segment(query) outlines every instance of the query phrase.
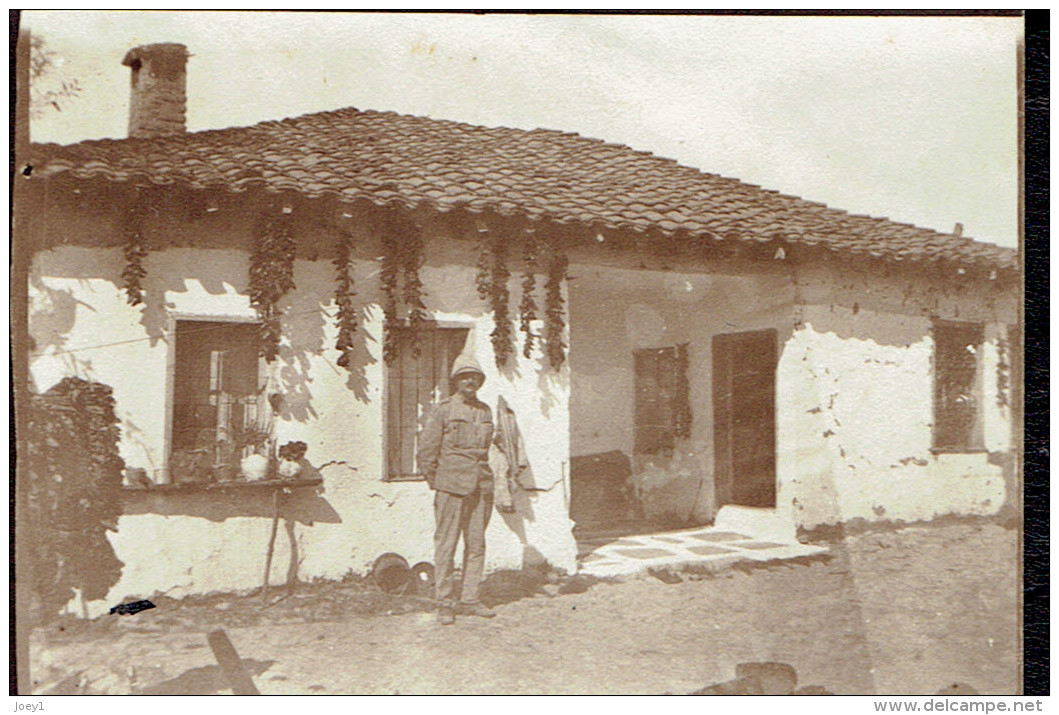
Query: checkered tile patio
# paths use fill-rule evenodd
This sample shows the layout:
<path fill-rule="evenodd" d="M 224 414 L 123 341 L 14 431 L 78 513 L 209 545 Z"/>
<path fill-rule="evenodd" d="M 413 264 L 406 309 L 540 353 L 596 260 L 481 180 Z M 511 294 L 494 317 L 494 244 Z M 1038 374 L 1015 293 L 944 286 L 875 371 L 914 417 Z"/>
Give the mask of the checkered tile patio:
<path fill-rule="evenodd" d="M 597 547 L 582 558 L 580 573 L 598 577 L 632 576 L 656 568 L 696 566 L 720 570 L 740 561 L 762 561 L 783 560 L 814 555 L 827 552 L 825 547 L 802 544 L 796 541 L 768 541 L 716 527 L 707 527 L 661 534 L 626 536 Z"/>

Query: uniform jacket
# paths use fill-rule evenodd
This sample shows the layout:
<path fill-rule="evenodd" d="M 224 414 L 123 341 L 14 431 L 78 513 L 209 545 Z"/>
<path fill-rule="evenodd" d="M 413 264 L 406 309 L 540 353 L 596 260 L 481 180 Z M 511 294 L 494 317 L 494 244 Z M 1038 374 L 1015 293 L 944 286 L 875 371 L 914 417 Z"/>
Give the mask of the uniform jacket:
<path fill-rule="evenodd" d="M 488 462 L 488 451 L 493 439 L 494 429 L 490 407 L 476 399 L 469 405 L 456 395 L 440 401 L 429 413 L 419 439 L 417 458 L 419 470 L 433 489 L 461 496 L 467 495 L 479 488 L 488 491 L 493 490 L 493 475 Z"/>
<path fill-rule="evenodd" d="M 506 475 L 496 483 L 496 504 L 504 510 L 513 507 L 513 493 L 516 487 L 530 490 L 536 488 L 524 441 L 518 427 L 515 413 L 501 395 L 498 399 L 496 421 L 496 444 L 504 455 L 506 462 Z"/>

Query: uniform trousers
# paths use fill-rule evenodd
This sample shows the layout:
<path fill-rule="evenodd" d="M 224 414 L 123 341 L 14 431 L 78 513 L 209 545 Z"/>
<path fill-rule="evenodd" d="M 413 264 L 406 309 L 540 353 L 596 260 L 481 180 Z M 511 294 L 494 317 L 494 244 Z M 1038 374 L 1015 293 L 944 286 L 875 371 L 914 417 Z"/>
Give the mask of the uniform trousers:
<path fill-rule="evenodd" d="M 434 504 L 436 524 L 435 539 L 435 593 L 438 604 L 448 607 L 454 606 L 456 599 L 453 593 L 453 564 L 457 543 L 462 534 L 464 544 L 464 552 L 462 572 L 462 584 L 459 601 L 470 605 L 479 601 L 479 586 L 483 576 L 485 557 L 485 531 L 489 521 L 493 504 L 493 490 L 483 491 L 480 487 L 469 495 L 461 496 L 442 491 L 436 491 Z"/>

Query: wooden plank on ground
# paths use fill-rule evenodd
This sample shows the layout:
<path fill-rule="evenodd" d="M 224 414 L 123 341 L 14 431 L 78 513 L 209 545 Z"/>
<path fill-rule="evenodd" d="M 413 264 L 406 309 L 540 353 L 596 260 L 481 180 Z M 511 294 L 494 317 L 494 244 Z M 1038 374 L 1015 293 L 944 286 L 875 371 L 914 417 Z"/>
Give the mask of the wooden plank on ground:
<path fill-rule="evenodd" d="M 209 633 L 207 638 L 214 655 L 235 695 L 259 695 L 260 693 L 242 664 L 240 657 L 223 629 L 218 629 Z"/>

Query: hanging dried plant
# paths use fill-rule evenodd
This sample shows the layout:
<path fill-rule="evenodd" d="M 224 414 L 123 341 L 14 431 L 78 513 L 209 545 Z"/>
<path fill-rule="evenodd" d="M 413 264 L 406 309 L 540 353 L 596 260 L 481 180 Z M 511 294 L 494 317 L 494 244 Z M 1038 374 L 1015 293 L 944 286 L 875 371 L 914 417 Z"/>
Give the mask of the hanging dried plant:
<path fill-rule="evenodd" d="M 1011 368 L 1009 343 L 1007 339 L 1001 338 L 997 342 L 997 406 L 1002 409 L 1010 406 Z"/>
<path fill-rule="evenodd" d="M 352 274 L 352 260 L 350 240 L 348 236 L 339 234 L 336 244 L 336 257 L 333 262 L 336 269 L 336 281 L 334 299 L 337 307 L 336 324 L 338 330 L 336 348 L 341 354 L 337 362 L 340 366 L 352 371 L 353 338 L 358 326 L 353 300 L 355 293 Z"/>
<path fill-rule="evenodd" d="M 490 238 L 488 231 L 479 231 L 476 246 L 476 266 L 477 270 L 476 279 L 476 286 L 479 297 L 483 301 L 488 299 L 492 290 L 491 277 L 494 263 Z"/>
<path fill-rule="evenodd" d="M 514 351 L 512 340 L 512 328 L 509 309 L 510 295 L 508 285 L 510 274 L 506 264 L 507 254 L 507 245 L 502 237 L 497 236 L 492 242 L 493 265 L 490 277 L 490 300 L 495 325 L 491 337 L 496 364 L 500 367 L 505 365 Z"/>
<path fill-rule="evenodd" d="M 293 276 L 295 249 L 290 216 L 284 215 L 280 217 L 265 219 L 259 222 L 250 257 L 249 276 L 249 291 L 251 303 L 261 319 L 260 336 L 261 340 L 260 353 L 269 363 L 278 356 L 281 333 L 280 324 L 280 314 L 276 306 L 280 298 L 295 287 Z"/>
<path fill-rule="evenodd" d="M 399 312 L 403 307 L 407 313 L 407 322 L 410 334 L 409 339 L 413 356 L 418 357 L 420 352 L 417 336 L 428 319 L 424 298 L 426 294 L 419 276 L 419 271 L 423 263 L 424 243 L 420 227 L 410 220 L 394 212 L 384 214 L 381 225 L 383 252 L 380 278 L 384 294 L 383 309 L 385 322 L 383 352 L 385 361 L 390 364 L 399 354 L 398 329 L 401 324 Z"/>
<path fill-rule="evenodd" d="M 144 222 L 143 209 L 143 202 L 138 196 L 125 214 L 123 252 L 126 263 L 122 273 L 123 286 L 127 296 L 127 303 L 134 306 L 144 303 L 144 297 L 142 281 L 146 276 L 146 270 L 143 265 L 143 261 L 148 256 L 149 248 L 143 237 L 143 226 Z"/>
<path fill-rule="evenodd" d="M 691 438 L 692 415 L 690 403 L 690 387 L 688 377 L 689 362 L 688 357 L 688 345 L 685 343 L 676 345 L 675 375 L 674 417 L 675 435 L 678 439 L 687 439 Z"/>
<path fill-rule="evenodd" d="M 555 371 L 560 368 L 565 359 L 564 325 L 564 302 L 562 296 L 562 284 L 566 277 L 568 259 L 558 246 L 553 242 L 548 245 L 549 261 L 545 289 L 546 305 L 544 342 L 549 364 Z"/>
<path fill-rule="evenodd" d="M 523 239 L 523 263 L 522 298 L 519 306 L 520 324 L 520 329 L 524 336 L 523 356 L 527 359 L 531 357 L 535 337 L 532 331 L 532 321 L 537 320 L 537 306 L 535 297 L 538 250 L 536 235 L 528 232 Z"/>
<path fill-rule="evenodd" d="M 383 355 L 386 363 L 392 363 L 397 355 L 397 334 L 396 329 L 398 325 L 397 308 L 398 286 L 400 263 L 397 253 L 398 239 L 386 226 L 382 236 L 382 244 L 383 250 L 380 280 L 383 293 L 384 334 L 383 347 Z"/>
<path fill-rule="evenodd" d="M 419 227 L 409 223 L 405 227 L 404 240 L 400 242 L 403 273 L 403 301 L 408 311 L 409 338 L 412 346 L 412 356 L 418 358 L 421 350 L 419 340 L 423 326 L 429 320 L 424 301 L 424 290 L 419 275 L 419 270 L 423 262 L 423 239 Z"/>

